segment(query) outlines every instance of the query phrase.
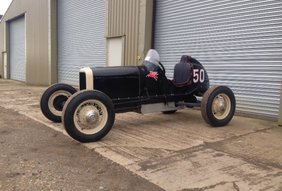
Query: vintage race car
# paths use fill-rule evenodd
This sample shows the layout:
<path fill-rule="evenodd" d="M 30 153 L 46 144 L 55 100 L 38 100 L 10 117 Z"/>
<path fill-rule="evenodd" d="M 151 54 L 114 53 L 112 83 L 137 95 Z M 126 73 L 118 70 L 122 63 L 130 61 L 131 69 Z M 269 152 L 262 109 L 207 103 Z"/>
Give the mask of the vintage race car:
<path fill-rule="evenodd" d="M 42 112 L 47 118 L 55 122 L 63 122 L 66 132 L 73 138 L 81 142 L 89 142 L 98 141 L 108 134 L 114 123 L 116 113 L 129 112 L 136 112 L 144 114 L 155 112 L 162 112 L 165 114 L 172 114 L 181 109 L 196 107 L 200 107 L 203 118 L 209 124 L 214 127 L 223 126 L 229 123 L 233 116 L 235 111 L 235 97 L 231 89 L 225 86 L 216 86 L 209 88 L 209 79 L 206 70 L 196 59 L 186 55 L 182 56 L 179 63 L 175 64 L 173 80 L 167 79 L 165 68 L 160 62 L 159 55 L 156 50 L 149 50 L 142 66 L 129 67 L 100 67 L 92 68 L 86 67 L 81 69 L 79 75 L 79 91 L 67 84 L 56 84 L 49 87 L 43 94 L 41 98 L 40 104 Z"/>

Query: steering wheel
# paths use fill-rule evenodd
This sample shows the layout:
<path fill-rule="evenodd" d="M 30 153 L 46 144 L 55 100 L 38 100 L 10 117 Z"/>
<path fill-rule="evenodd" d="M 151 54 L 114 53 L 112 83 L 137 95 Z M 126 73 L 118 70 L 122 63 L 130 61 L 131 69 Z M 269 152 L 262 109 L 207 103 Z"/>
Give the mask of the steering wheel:
<path fill-rule="evenodd" d="M 165 68 L 161 62 L 159 62 L 159 66 L 160 64 L 162 71 L 163 69 L 164 75 L 166 72 Z"/>

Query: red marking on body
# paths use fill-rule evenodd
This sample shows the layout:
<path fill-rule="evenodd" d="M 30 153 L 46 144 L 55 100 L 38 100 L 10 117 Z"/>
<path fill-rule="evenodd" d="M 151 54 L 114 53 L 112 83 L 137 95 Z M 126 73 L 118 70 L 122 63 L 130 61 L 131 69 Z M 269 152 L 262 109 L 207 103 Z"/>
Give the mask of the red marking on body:
<path fill-rule="evenodd" d="M 152 78 L 156 80 L 157 82 L 158 76 L 158 72 L 156 72 L 150 71 L 150 72 L 146 77 Z"/>

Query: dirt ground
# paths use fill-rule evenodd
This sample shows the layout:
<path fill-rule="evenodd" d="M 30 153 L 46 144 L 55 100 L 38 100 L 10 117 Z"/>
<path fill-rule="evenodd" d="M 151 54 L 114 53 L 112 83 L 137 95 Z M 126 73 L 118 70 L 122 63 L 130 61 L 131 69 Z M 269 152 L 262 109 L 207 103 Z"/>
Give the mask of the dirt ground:
<path fill-rule="evenodd" d="M 61 134 L 45 126 L 14 111 L 0 107 L 0 172 L 0 190 L 3 191 L 48 191 L 52 190 L 57 191 L 82 191 L 107 190 L 111 191 L 116 190 L 150 190 L 154 191 L 162 189 L 140 177 L 135 175 L 119 165 L 103 157 Z"/>

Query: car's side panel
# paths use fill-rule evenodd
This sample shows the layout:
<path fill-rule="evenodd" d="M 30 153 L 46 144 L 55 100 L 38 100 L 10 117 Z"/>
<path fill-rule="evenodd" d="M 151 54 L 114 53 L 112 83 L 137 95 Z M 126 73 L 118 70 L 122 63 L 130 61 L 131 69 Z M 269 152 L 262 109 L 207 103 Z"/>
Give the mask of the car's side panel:
<path fill-rule="evenodd" d="M 194 58 L 191 57 L 191 62 L 193 66 L 192 85 L 193 89 L 195 87 L 197 90 L 193 93 L 198 96 L 202 96 L 208 89 L 210 84 L 209 82 L 209 78 L 206 70 L 202 64 Z"/>
<path fill-rule="evenodd" d="M 94 85 L 95 89 L 101 91 L 107 95 L 112 99 L 135 97 L 135 98 L 140 96 L 140 85 L 139 81 L 140 77 L 140 73 L 138 67 L 107 67 L 103 68 L 93 68 L 94 81 Z"/>

